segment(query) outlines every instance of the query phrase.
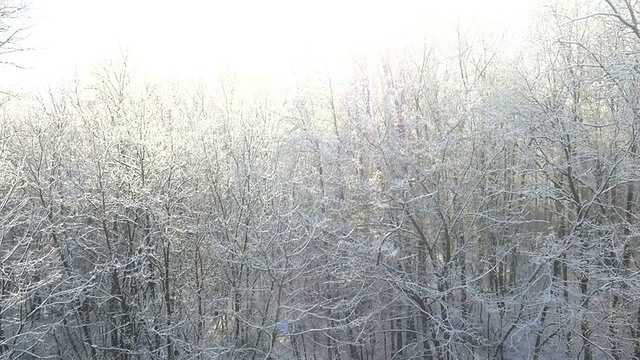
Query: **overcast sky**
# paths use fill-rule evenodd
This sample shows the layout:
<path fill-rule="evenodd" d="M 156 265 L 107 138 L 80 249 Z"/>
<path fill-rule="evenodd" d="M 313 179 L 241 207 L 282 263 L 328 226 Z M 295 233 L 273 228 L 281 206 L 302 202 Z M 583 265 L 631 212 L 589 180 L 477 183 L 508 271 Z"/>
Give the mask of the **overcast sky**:
<path fill-rule="evenodd" d="M 292 65 L 318 61 L 326 63 L 332 72 L 341 73 L 354 54 L 373 53 L 390 44 L 397 44 L 422 34 L 442 35 L 439 31 L 458 22 L 488 23 L 499 28 L 517 29 L 526 18 L 528 0 L 391 0 L 387 1 L 365 0 L 199 0 L 164 1 L 158 0 L 32 0 L 32 21 L 36 24 L 31 30 L 30 46 L 38 48 L 21 61 L 30 69 L 4 77 L 25 87 L 57 82 L 70 77 L 76 72 L 84 74 L 101 59 L 117 56 L 119 49 L 126 49 L 138 65 L 153 74 L 209 76 L 219 64 L 230 65 L 240 70 L 277 78 L 290 75 Z"/>

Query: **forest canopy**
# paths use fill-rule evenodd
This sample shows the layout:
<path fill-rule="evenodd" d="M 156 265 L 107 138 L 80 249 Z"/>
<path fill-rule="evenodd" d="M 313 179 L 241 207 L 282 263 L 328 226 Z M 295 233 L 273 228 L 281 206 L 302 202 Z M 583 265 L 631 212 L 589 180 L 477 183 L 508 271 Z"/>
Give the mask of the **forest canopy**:
<path fill-rule="evenodd" d="M 630 0 L 553 1 L 537 8 L 529 29 L 520 40 L 463 27 L 444 42 L 425 37 L 420 44 L 353 62 L 354 72 L 339 81 L 316 69 L 283 86 L 232 71 L 221 71 L 215 81 L 149 78 L 125 54 L 96 64 L 90 77 L 79 77 L 37 95 L 27 92 L 3 102 L 0 112 L 0 359 L 585 359 L 640 359 L 640 193 L 640 4 Z"/>

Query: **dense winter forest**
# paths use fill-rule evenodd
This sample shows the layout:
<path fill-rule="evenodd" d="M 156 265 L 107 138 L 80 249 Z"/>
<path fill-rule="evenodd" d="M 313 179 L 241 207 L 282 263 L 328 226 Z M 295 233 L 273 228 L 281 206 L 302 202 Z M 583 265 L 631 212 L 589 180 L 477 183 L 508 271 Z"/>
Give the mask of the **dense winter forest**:
<path fill-rule="evenodd" d="M 459 29 L 452 41 L 432 41 L 357 63 L 353 77 L 340 83 L 313 71 L 293 87 L 277 89 L 230 72 L 219 76 L 219 82 L 183 83 L 151 80 L 128 65 L 126 57 L 97 65 L 93 77 L 74 80 L 44 95 L 4 97 L 0 120 L 0 359 L 585 359 L 640 359 L 640 4 L 634 0 L 553 1 L 539 8 L 525 40 L 513 46 L 504 37 L 488 36 L 472 27 Z"/>

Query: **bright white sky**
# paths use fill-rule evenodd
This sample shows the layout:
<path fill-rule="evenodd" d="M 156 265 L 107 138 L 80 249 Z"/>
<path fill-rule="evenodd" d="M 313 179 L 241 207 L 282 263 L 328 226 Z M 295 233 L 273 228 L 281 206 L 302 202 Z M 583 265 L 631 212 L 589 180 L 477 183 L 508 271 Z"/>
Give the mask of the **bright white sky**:
<path fill-rule="evenodd" d="M 426 34 L 430 37 L 441 36 L 457 22 L 485 24 L 509 31 L 521 29 L 527 18 L 529 0 L 268 0 L 172 0 L 32 0 L 32 20 L 37 24 L 31 31 L 30 45 L 40 49 L 20 61 L 31 69 L 5 76 L 5 80 L 26 87 L 40 86 L 71 78 L 74 73 L 85 74 L 101 59 L 117 56 L 119 47 L 127 49 L 138 65 L 155 75 L 211 76 L 219 64 L 278 80 L 291 75 L 292 64 L 323 63 L 338 76 L 343 76 L 353 56 L 376 52 L 390 44 L 399 44 Z"/>

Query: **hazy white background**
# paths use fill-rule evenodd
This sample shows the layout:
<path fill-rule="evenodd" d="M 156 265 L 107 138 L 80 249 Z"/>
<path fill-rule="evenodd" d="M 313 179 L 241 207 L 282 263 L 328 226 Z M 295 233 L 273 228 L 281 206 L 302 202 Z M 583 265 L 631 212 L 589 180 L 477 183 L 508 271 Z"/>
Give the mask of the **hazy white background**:
<path fill-rule="evenodd" d="M 5 84 L 20 88 L 38 88 L 88 74 L 94 66 L 107 58 L 115 58 L 122 51 L 128 52 L 134 64 L 153 75 L 209 77 L 213 75 L 219 66 L 226 66 L 257 76 L 284 81 L 292 76 L 292 68 L 312 64 L 322 64 L 335 76 L 346 76 L 353 57 L 375 54 L 387 47 L 410 43 L 425 37 L 443 37 L 457 24 L 470 27 L 487 26 L 510 33 L 520 31 L 527 20 L 531 0 L 391 0 L 387 1 L 363 0 L 245 0 L 209 1 L 187 0 L 176 1 L 140 0 L 32 0 L 31 22 L 35 24 L 30 30 L 29 46 L 37 49 L 18 59 L 27 69 L 19 71 L 3 69 Z"/>

